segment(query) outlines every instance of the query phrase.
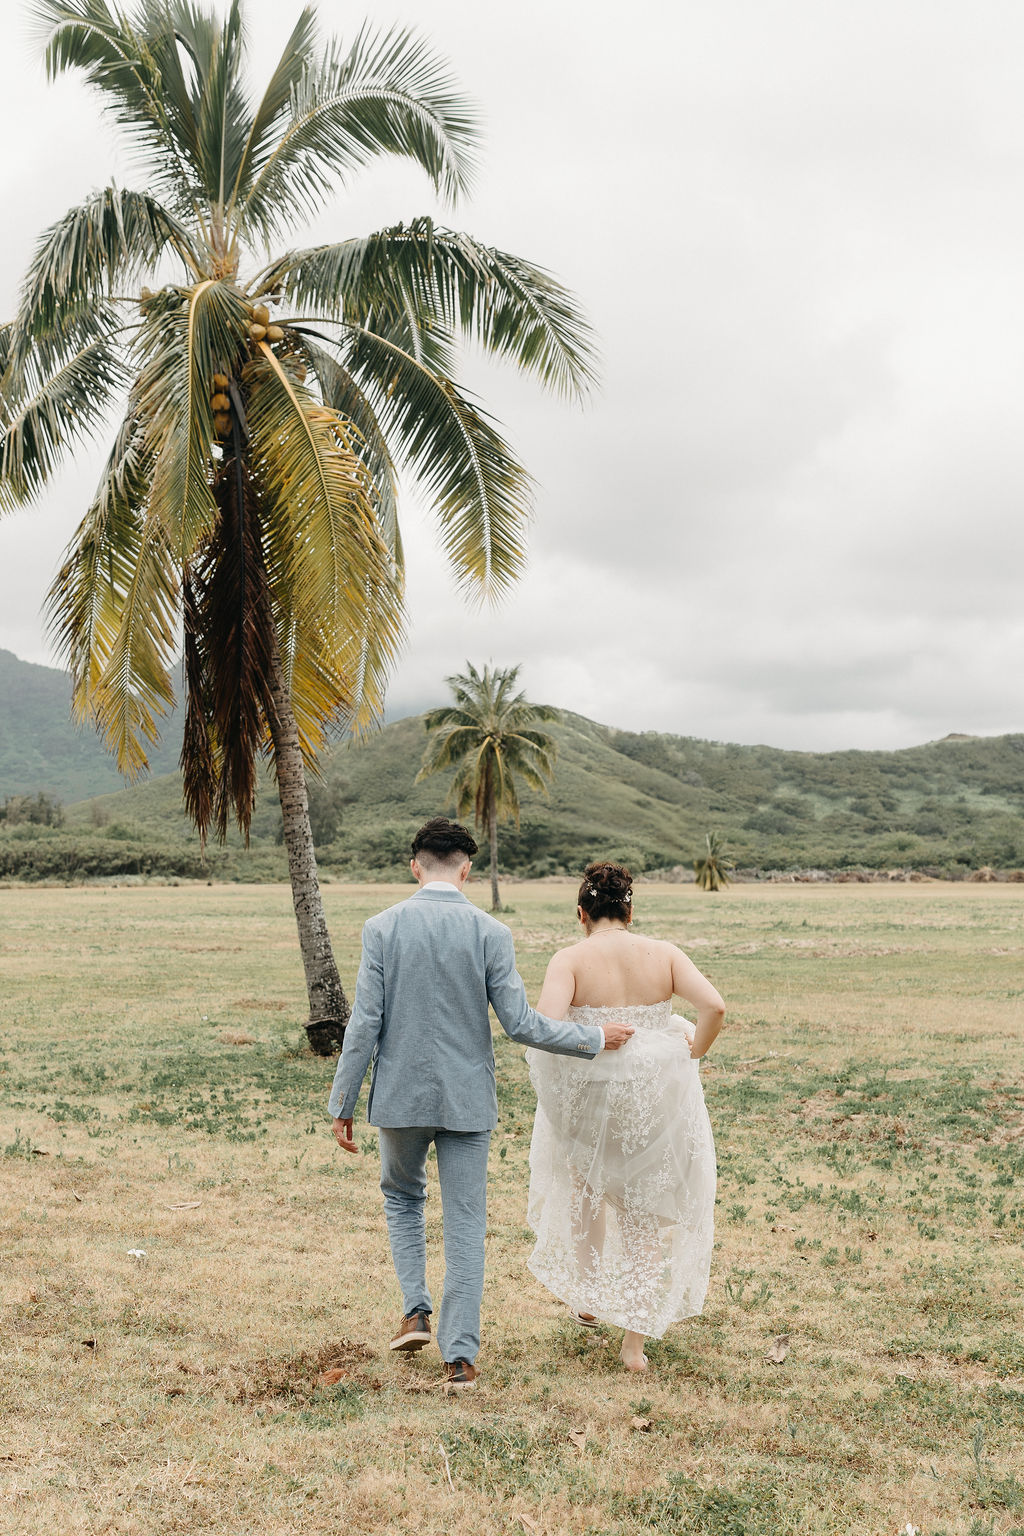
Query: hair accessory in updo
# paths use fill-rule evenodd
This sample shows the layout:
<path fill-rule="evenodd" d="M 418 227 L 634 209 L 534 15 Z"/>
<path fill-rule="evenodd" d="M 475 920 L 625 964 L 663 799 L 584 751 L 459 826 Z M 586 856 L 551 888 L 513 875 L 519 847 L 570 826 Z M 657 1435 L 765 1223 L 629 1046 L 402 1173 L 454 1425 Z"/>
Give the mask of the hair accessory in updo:
<path fill-rule="evenodd" d="M 587 866 L 579 891 L 578 903 L 590 921 L 596 921 L 603 917 L 628 921 L 632 902 L 632 875 L 626 867 L 608 862 L 598 862 Z"/>

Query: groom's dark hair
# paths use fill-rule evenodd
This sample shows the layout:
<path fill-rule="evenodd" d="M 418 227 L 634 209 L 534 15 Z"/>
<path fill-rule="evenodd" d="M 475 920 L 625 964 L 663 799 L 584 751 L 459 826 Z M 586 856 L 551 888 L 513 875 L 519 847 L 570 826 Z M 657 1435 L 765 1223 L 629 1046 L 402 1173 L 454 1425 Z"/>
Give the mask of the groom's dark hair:
<path fill-rule="evenodd" d="M 428 820 L 416 833 L 412 845 L 412 857 L 417 858 L 423 855 L 433 862 L 445 863 L 457 856 L 473 858 L 478 851 L 478 845 L 469 830 L 458 823 L 441 816 Z"/>

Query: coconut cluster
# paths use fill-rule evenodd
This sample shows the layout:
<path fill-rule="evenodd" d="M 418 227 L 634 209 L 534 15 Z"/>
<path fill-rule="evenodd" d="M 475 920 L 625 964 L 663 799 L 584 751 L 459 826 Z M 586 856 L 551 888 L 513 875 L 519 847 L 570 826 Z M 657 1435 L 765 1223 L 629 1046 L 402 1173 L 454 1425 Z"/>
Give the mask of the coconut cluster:
<path fill-rule="evenodd" d="M 215 373 L 212 377 L 212 384 L 214 392 L 211 397 L 211 408 L 213 412 L 214 429 L 219 439 L 225 439 L 231 428 L 231 401 L 228 392 L 230 381 L 228 376 L 222 373 Z"/>
<path fill-rule="evenodd" d="M 272 344 L 283 340 L 285 333 L 281 327 L 271 322 L 270 312 L 266 305 L 261 303 L 254 306 L 249 310 L 251 319 L 249 333 L 252 340 L 257 343 L 265 340 Z"/>
<path fill-rule="evenodd" d="M 249 319 L 248 334 L 252 343 L 287 344 L 277 354 L 281 362 L 285 364 L 291 376 L 299 383 L 303 383 L 307 375 L 305 363 L 299 352 L 294 349 L 294 341 L 288 340 L 284 328 L 271 322 L 270 311 L 265 303 L 257 303 L 247 307 Z M 222 441 L 229 436 L 232 424 L 232 401 L 230 393 L 230 377 L 219 372 L 212 375 L 212 392 L 210 401 L 216 438 Z M 272 302 L 278 302 L 279 294 L 271 295 Z"/>

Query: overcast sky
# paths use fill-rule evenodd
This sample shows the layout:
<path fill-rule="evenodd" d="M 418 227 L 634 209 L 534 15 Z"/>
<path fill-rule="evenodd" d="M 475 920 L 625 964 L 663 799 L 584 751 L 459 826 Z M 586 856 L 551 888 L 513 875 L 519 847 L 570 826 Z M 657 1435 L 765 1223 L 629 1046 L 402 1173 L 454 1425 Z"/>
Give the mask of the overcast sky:
<path fill-rule="evenodd" d="M 586 411 L 563 404 L 499 366 L 470 364 L 471 382 L 503 422 L 540 484 L 528 574 L 503 608 L 470 613 L 455 596 L 422 508 L 406 500 L 412 636 L 390 696 L 392 708 L 419 708 L 444 698 L 443 677 L 470 661 L 521 662 L 529 695 L 621 727 L 809 749 L 906 746 L 956 731 L 984 734 L 1024 729 L 1024 7 L 1016 0 L 640 0 L 625 4 L 522 0 L 513 8 L 464 0 L 321 5 L 324 26 L 350 34 L 362 16 L 420 27 L 480 104 L 488 131 L 476 193 L 453 213 L 437 207 L 422 174 L 387 163 L 341 196 L 314 232 L 335 239 L 427 212 L 552 269 L 582 298 L 602 342 L 604 386 Z M 48 87 L 23 26 L 0 56 L 1 315 L 9 313 L 37 231 L 113 175 L 130 185 L 133 173 L 91 98 L 72 80 Z M 39 608 L 61 552 L 93 492 L 100 456 L 83 450 L 36 508 L 0 522 L 0 646 L 52 665 Z M 262 83 L 300 8 L 292 0 L 248 0 L 255 68 Z"/>

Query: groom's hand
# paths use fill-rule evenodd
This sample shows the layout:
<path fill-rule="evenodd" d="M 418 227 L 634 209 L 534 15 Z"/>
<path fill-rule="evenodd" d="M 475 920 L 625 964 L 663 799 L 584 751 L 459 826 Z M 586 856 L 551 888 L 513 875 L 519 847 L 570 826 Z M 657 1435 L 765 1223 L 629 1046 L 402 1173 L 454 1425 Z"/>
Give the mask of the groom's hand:
<path fill-rule="evenodd" d="M 634 1026 L 612 1022 L 604 1025 L 605 1045 L 605 1050 L 617 1050 L 628 1041 L 635 1031 Z"/>
<path fill-rule="evenodd" d="M 354 1140 L 353 1131 L 353 1118 L 334 1118 L 332 1124 L 333 1133 L 338 1144 L 343 1150 L 352 1153 L 358 1153 L 359 1149 Z"/>

